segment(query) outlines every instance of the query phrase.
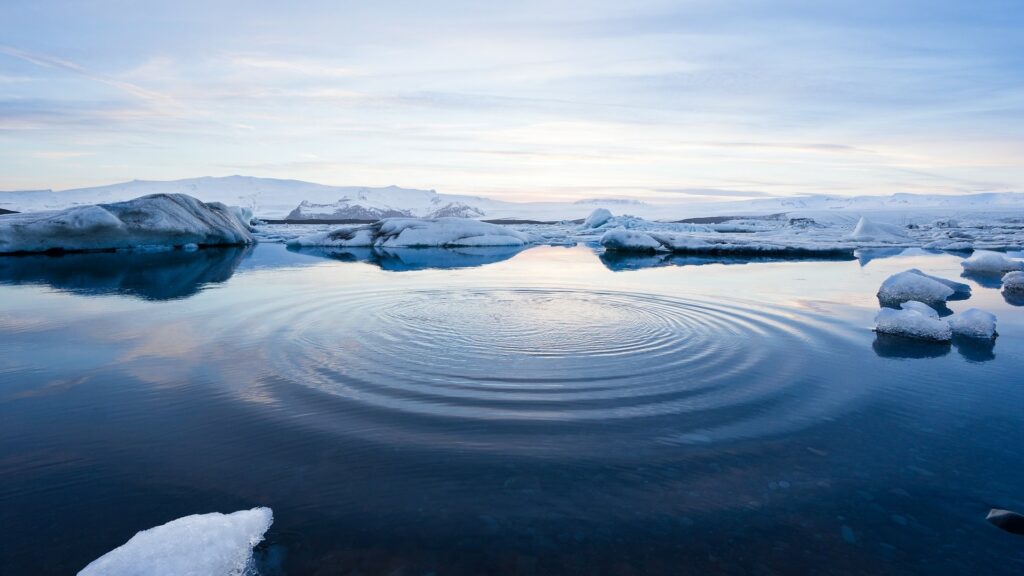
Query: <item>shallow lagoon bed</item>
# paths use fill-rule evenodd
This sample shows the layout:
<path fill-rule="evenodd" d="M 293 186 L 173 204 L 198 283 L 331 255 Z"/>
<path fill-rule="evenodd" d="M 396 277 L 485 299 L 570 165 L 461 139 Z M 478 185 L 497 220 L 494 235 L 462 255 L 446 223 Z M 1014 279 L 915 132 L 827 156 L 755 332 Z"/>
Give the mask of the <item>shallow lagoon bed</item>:
<path fill-rule="evenodd" d="M 0 524 L 11 528 L 0 554 L 4 574 L 71 574 L 141 530 L 190 514 L 270 506 L 276 519 L 256 555 L 262 574 L 521 574 L 1020 573 L 1024 541 L 983 522 L 989 507 L 1024 509 L 1024 427 L 1024 310 L 1004 300 L 997 287 L 971 278 L 972 299 L 949 303 L 954 312 L 975 306 L 998 314 L 1000 336 L 993 347 L 965 341 L 933 345 L 877 336 L 871 331 L 880 281 L 909 267 L 956 280 L 961 257 L 912 252 L 820 261 L 605 257 L 586 247 L 442 251 L 295 251 L 266 243 L 252 249 L 145 255 L 91 255 L 0 259 Z"/>

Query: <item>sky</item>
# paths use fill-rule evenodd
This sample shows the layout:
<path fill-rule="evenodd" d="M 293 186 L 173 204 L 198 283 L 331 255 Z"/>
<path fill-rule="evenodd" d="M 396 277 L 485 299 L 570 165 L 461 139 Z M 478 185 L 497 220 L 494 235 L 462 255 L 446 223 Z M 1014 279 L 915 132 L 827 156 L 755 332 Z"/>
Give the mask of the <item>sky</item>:
<path fill-rule="evenodd" d="M 74 188 L 138 179 L 160 180 L 238 174 L 360 186 L 396 185 L 522 201 L 614 197 L 697 201 L 809 194 L 960 193 L 1024 190 L 1024 3 L 1019 0 L 842 1 L 600 0 L 281 2 L 32 0 L 0 2 L 0 190 Z"/>

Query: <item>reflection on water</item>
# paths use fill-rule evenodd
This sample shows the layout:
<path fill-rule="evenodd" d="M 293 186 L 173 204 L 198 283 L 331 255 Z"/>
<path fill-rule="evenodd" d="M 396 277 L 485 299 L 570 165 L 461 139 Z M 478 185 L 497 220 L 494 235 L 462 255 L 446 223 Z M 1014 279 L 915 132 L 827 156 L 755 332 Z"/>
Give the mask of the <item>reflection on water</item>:
<path fill-rule="evenodd" d="M 781 262 L 832 262 L 849 261 L 855 259 L 852 255 L 841 253 L 825 255 L 783 257 L 779 256 L 733 256 L 711 255 L 693 255 L 666 253 L 647 254 L 641 253 L 617 252 L 605 252 L 600 255 L 601 262 L 611 271 L 625 271 L 656 267 L 677 266 L 696 266 L 713 264 L 728 265 L 736 265 Z"/>
<path fill-rule="evenodd" d="M 984 288 L 997 289 L 1001 288 L 1002 284 L 1002 273 L 992 273 L 970 272 L 966 271 L 961 274 L 961 277 L 972 281 Z"/>
<path fill-rule="evenodd" d="M 750 262 L 745 266 L 640 265 L 648 259 L 607 259 L 584 247 L 494 251 L 348 251 L 350 261 L 260 244 L 250 253 L 199 266 L 215 253 L 140 255 L 139 264 L 57 273 L 44 257 L 0 282 L 0 526 L 10 526 L 0 550 L 0 573 L 41 575 L 73 573 L 136 532 L 187 514 L 271 506 L 276 519 L 258 556 L 268 574 L 792 574 L 1014 574 L 1024 557 L 1020 541 L 983 521 L 989 507 L 1024 509 L 1020 374 L 1024 368 L 1024 316 L 996 290 L 980 287 L 954 310 L 977 306 L 999 316 L 999 344 L 967 341 L 938 345 L 874 335 L 875 293 L 886 276 L 912 267 L 946 278 L 959 274 L 959 257 L 903 253 L 862 267 L 854 260 Z M 52 260 L 71 271 L 82 258 L 126 255 L 81 255 Z M 139 300 L 141 295 L 177 298 L 158 306 Z"/>
<path fill-rule="evenodd" d="M 994 350 L 997 339 L 979 339 L 956 336 L 951 342 L 937 342 L 886 334 L 876 334 L 872 347 L 877 355 L 884 358 L 914 359 L 935 358 L 946 356 L 954 347 L 965 360 L 972 362 L 985 362 L 995 359 Z"/>
<path fill-rule="evenodd" d="M 19 285 L 42 285 L 61 291 L 85 295 L 119 294 L 150 300 L 167 300 L 187 297 L 197 293 L 209 284 L 226 282 L 231 277 L 241 261 L 251 252 L 252 247 L 227 247 L 186 251 L 178 250 L 166 252 L 112 252 L 54 255 L 33 255 L 0 257 L 0 284 Z"/>
<path fill-rule="evenodd" d="M 323 257 L 344 262 L 366 262 L 377 266 L 384 270 L 400 272 L 417 270 L 467 268 L 481 266 L 507 260 L 523 250 L 523 246 L 501 246 L 497 247 L 417 248 L 385 248 L 381 247 L 361 248 L 289 247 L 288 249 L 298 253 Z"/>

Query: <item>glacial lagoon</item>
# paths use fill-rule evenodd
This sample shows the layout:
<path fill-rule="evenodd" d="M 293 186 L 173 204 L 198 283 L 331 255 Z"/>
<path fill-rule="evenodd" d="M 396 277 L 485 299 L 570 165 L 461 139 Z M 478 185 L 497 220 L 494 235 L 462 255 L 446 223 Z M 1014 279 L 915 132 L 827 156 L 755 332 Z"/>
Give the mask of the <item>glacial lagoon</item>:
<path fill-rule="evenodd" d="M 254 554 L 258 574 L 856 574 L 1018 574 L 1024 564 L 1024 541 L 983 521 L 990 507 L 1024 510 L 1024 308 L 1000 292 L 998 278 L 961 277 L 960 255 L 912 250 L 861 251 L 856 258 L 789 260 L 599 254 L 591 247 L 424 249 L 290 249 L 275 243 L 248 248 L 0 258 L 0 525 L 7 528 L 0 563 L 9 574 L 71 574 L 143 530 L 189 514 L 270 506 L 275 521 Z M 878 286 L 887 276 L 910 268 L 972 284 L 972 298 L 948 303 L 953 312 L 976 306 L 998 315 L 997 341 L 919 342 L 872 333 Z"/>

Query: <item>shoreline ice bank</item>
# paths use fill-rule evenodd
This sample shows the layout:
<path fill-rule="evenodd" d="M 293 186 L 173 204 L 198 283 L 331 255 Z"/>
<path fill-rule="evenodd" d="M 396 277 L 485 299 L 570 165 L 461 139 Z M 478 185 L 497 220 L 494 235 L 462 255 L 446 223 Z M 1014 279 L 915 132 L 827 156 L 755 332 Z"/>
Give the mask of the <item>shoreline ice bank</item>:
<path fill-rule="evenodd" d="M 64 210 L 0 215 L 0 254 L 49 252 L 54 251 L 76 252 L 114 250 L 130 250 L 179 247 L 250 244 L 255 241 L 247 221 L 252 217 L 248 210 L 217 203 L 205 203 L 185 194 L 156 194 L 122 202 L 73 207 Z"/>
<path fill-rule="evenodd" d="M 186 516 L 137 533 L 123 545 L 101 556 L 79 572 L 77 576 L 134 576 L 144 574 L 151 576 L 242 576 L 250 566 L 253 547 L 261 542 L 273 521 L 272 509 L 261 507 L 227 514 L 214 513 Z"/>
<path fill-rule="evenodd" d="M 395 218 L 384 219 L 372 224 L 338 229 L 291 239 L 286 244 L 295 247 L 372 247 L 395 248 L 434 247 L 524 246 L 531 243 L 531 236 L 508 227 L 465 218 L 446 217 L 433 219 Z"/>
<path fill-rule="evenodd" d="M 825 255 L 853 257 L 856 246 L 839 243 L 824 242 L 818 243 L 810 242 L 804 243 L 781 240 L 745 239 L 730 235 L 717 238 L 710 234 L 698 235 L 684 233 L 662 232 L 651 230 L 644 231 L 615 228 L 604 233 L 599 242 L 606 251 L 644 253 L 667 252 L 682 254 L 753 256 L 785 255 L 798 256 Z"/>

